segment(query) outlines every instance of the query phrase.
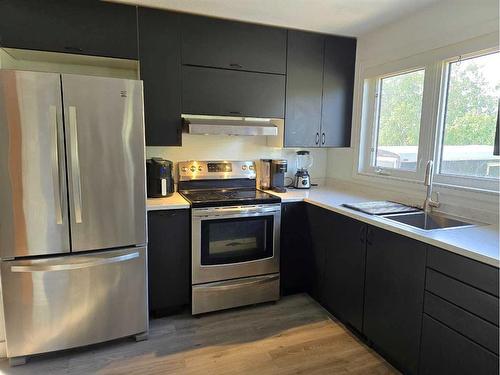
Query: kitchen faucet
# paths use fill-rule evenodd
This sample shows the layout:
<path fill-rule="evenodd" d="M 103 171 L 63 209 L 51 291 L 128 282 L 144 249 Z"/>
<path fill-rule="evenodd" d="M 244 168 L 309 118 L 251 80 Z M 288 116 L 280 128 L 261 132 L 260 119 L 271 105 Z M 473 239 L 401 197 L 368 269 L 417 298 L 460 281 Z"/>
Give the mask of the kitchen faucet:
<path fill-rule="evenodd" d="M 425 213 L 430 213 L 433 208 L 439 207 L 440 203 L 439 202 L 439 193 L 437 193 L 437 199 L 435 200 L 432 199 L 433 183 L 433 171 L 434 163 L 431 159 L 427 162 L 424 181 L 424 185 L 427 187 L 426 198 L 423 205 L 423 209 Z"/>

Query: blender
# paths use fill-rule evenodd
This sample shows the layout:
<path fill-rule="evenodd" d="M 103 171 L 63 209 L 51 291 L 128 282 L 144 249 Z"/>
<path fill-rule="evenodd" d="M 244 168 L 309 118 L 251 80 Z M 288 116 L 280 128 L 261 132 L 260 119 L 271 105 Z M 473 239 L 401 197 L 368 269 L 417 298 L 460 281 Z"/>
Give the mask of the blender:
<path fill-rule="evenodd" d="M 309 189 L 311 186 L 310 176 L 307 170 L 313 165 L 313 159 L 309 151 L 301 150 L 303 151 L 297 151 L 296 161 L 296 165 L 297 169 L 295 176 L 294 187 L 298 189 Z"/>

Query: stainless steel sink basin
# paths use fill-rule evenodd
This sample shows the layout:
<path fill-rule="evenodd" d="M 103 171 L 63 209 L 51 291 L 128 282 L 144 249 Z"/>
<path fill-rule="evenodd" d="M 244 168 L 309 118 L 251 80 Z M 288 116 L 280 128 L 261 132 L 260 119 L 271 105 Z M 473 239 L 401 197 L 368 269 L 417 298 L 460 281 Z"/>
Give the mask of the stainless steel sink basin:
<path fill-rule="evenodd" d="M 383 216 L 384 218 L 425 230 L 443 229 L 447 229 L 471 226 L 477 225 L 473 223 L 462 221 L 458 219 L 439 214 L 419 212 L 415 212 L 411 213 L 386 215 Z"/>

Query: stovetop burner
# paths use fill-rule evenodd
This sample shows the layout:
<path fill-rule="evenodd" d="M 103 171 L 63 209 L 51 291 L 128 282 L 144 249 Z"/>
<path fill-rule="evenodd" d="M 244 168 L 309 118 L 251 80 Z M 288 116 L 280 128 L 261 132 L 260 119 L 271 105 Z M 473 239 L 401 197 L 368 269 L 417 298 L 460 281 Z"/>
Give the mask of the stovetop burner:
<path fill-rule="evenodd" d="M 187 161 L 178 163 L 179 173 L 178 191 L 190 202 L 192 207 L 210 207 L 265 204 L 280 203 L 281 199 L 276 196 L 257 189 L 256 188 L 256 167 L 254 161 Z"/>
<path fill-rule="evenodd" d="M 185 198 L 191 202 L 192 207 L 209 207 L 235 205 L 266 204 L 269 203 L 278 203 L 281 201 L 279 197 L 257 189 L 212 189 L 208 190 L 184 190 L 180 192 Z"/>

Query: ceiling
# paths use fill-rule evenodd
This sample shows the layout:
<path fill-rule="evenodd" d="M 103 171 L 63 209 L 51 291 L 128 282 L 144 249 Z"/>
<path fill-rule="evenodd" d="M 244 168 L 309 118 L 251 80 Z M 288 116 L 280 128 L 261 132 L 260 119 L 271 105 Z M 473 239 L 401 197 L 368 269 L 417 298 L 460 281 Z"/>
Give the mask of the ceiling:
<path fill-rule="evenodd" d="M 368 31 L 412 12 L 438 0 L 110 0 L 119 2 L 166 9 L 184 12 L 277 26 L 350 36 L 359 36 Z"/>

